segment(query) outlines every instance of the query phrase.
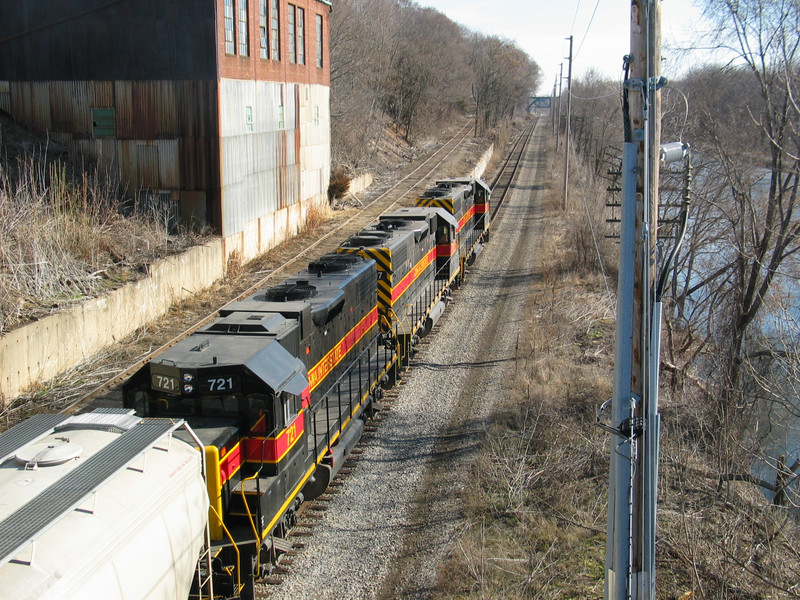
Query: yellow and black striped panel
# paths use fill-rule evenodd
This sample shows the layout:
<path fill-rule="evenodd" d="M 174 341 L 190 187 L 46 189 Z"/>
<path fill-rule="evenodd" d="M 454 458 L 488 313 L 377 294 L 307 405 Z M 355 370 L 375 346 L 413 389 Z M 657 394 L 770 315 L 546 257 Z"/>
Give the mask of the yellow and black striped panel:
<path fill-rule="evenodd" d="M 419 198 L 416 203 L 418 207 L 439 207 L 444 209 L 451 214 L 454 214 L 454 205 L 453 198 Z"/>
<path fill-rule="evenodd" d="M 338 248 L 338 252 L 345 253 L 356 253 L 366 258 L 375 260 L 379 274 L 377 286 L 377 301 L 379 313 L 391 322 L 392 292 L 393 283 L 392 254 L 391 249 L 384 247 L 379 247 L 369 248 L 365 247 L 357 248 L 343 248 Z M 381 325 L 384 325 L 384 319 L 381 319 Z"/>

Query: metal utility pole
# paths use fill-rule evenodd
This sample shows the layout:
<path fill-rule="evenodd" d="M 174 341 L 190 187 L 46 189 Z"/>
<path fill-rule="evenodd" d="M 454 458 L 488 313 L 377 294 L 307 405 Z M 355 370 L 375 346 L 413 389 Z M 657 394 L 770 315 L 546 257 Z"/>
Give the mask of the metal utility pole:
<path fill-rule="evenodd" d="M 558 82 L 557 79 L 554 83 L 553 92 L 553 96 L 551 104 L 550 111 L 553 129 L 553 134 L 557 136 L 557 122 L 556 99 L 556 93 Z"/>
<path fill-rule="evenodd" d="M 571 101 L 571 82 L 572 56 L 573 36 L 569 36 L 569 47 L 567 85 L 567 112 L 566 125 L 565 148 L 564 186 L 563 200 L 562 205 L 562 210 L 566 210 L 568 190 L 569 157 L 570 141 Z"/>
<path fill-rule="evenodd" d="M 654 319 L 655 281 L 655 253 L 657 233 L 660 126 L 660 0 L 632 0 L 630 78 L 625 82 L 630 126 L 623 149 L 623 184 L 614 385 L 610 429 L 612 433 L 606 564 L 606 600 L 655 600 L 655 538 L 658 436 L 659 419 L 657 403 L 659 336 L 660 320 Z"/>

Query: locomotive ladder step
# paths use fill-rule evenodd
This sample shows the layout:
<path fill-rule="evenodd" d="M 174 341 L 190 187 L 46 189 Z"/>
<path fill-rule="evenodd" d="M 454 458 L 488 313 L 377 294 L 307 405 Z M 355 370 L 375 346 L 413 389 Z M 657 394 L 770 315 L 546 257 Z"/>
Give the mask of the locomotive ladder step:
<path fill-rule="evenodd" d="M 240 481 L 235 485 L 232 491 L 235 494 L 239 497 L 241 497 L 241 492 L 243 488 L 245 496 L 255 496 L 259 495 L 259 483 L 260 485 L 260 495 L 265 495 L 269 488 L 269 478 L 261 477 L 255 479 Z"/>
<path fill-rule="evenodd" d="M 269 538 L 273 548 L 282 553 L 287 553 L 292 552 L 292 542 L 284 538 L 278 537 L 274 537 Z"/>

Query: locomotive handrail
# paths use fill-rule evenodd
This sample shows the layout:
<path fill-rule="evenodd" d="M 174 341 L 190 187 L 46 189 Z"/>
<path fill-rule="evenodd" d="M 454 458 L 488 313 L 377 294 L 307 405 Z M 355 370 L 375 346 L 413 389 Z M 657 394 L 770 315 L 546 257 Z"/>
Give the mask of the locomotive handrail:
<path fill-rule="evenodd" d="M 215 514 L 221 525 L 223 531 L 230 541 L 233 548 L 236 554 L 236 565 L 240 566 L 234 569 L 236 572 L 236 595 L 238 595 L 244 587 L 241 582 L 241 555 L 237 545 L 233 537 L 225 525 L 221 515 L 216 510 L 213 506 L 209 506 L 210 510 Z"/>
<path fill-rule="evenodd" d="M 268 438 L 264 437 L 261 443 L 261 459 L 257 470 L 253 475 L 242 480 L 242 484 L 240 488 L 240 494 L 252 529 L 256 539 L 256 558 L 257 568 L 260 572 L 260 562 L 261 543 L 262 539 L 261 534 L 256 527 L 247 500 L 245 492 L 245 482 L 256 479 L 257 512 L 261 513 L 261 507 L 260 498 L 261 494 L 259 477 L 264 465 L 264 455 L 266 442 Z M 256 575 L 260 574 L 257 570 Z"/>

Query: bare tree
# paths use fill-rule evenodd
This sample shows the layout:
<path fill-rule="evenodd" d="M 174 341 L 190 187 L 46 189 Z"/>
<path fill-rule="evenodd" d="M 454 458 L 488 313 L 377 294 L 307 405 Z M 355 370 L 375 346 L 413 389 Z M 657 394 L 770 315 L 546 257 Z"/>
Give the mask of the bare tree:
<path fill-rule="evenodd" d="M 696 181 L 695 205 L 700 208 L 690 226 L 689 243 L 680 265 L 690 270 L 678 280 L 675 300 L 679 317 L 694 319 L 685 327 L 690 336 L 702 337 L 715 348 L 715 371 L 721 376 L 713 396 L 717 425 L 729 424 L 729 417 L 753 400 L 747 396 L 750 383 L 743 380 L 743 365 L 770 292 L 787 274 L 787 262 L 799 249 L 800 221 L 795 213 L 800 173 L 798 128 L 800 109 L 796 101 L 798 77 L 798 3 L 778 0 L 707 0 L 706 13 L 718 25 L 717 44 L 735 57 L 728 66 L 720 68 L 703 68 L 692 73 L 686 80 L 696 158 L 702 170 Z M 691 346 L 689 339 L 680 345 Z"/>
<path fill-rule="evenodd" d="M 497 37 L 488 37 L 481 34 L 473 34 L 470 65 L 473 71 L 472 95 L 476 105 L 476 134 L 496 126 L 504 118 L 512 118 L 516 107 L 526 102 L 541 80 L 541 72 L 537 64 L 533 61 L 511 41 Z"/>
<path fill-rule="evenodd" d="M 621 94 L 618 83 L 605 78 L 597 71 L 590 69 L 582 78 L 574 80 L 572 84 L 572 118 L 571 131 L 573 135 L 576 151 L 583 156 L 595 176 L 604 175 L 609 165 L 609 156 L 621 156 L 621 150 L 609 152 L 615 145 L 619 148 L 622 138 Z"/>

